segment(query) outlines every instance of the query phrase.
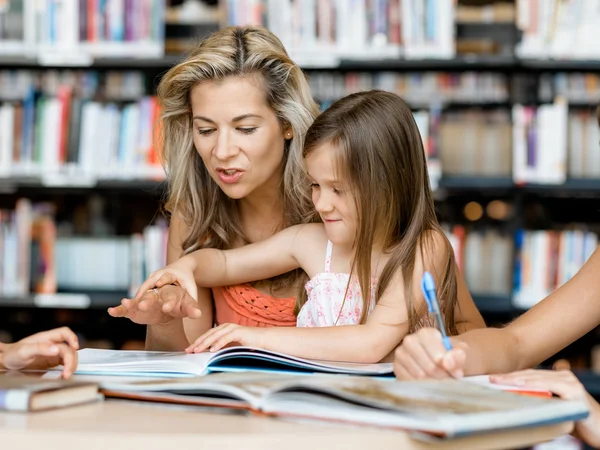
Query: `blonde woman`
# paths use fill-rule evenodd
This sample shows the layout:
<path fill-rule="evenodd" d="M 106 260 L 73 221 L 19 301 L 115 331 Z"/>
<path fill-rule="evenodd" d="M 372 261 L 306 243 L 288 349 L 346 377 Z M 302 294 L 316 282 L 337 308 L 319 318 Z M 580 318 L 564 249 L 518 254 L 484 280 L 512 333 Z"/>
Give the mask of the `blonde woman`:
<path fill-rule="evenodd" d="M 312 211 L 309 186 L 302 179 L 302 148 L 304 134 L 319 112 L 303 72 L 289 57 L 277 37 L 265 29 L 252 27 L 230 27 L 219 31 L 204 40 L 188 58 L 168 71 L 158 85 L 158 98 L 162 108 L 161 137 L 168 182 L 166 209 L 170 215 L 167 262 L 172 263 L 183 255 L 202 248 L 229 249 L 262 240 L 289 226 L 303 222 Z M 182 350 L 216 323 L 230 322 L 251 326 L 295 326 L 295 292 L 304 272 L 294 271 L 282 276 L 256 283 L 199 290 L 197 303 L 176 285 L 145 293 L 133 300 L 124 299 L 118 307 L 108 309 L 113 317 L 128 317 L 135 322 L 148 325 L 146 345 L 149 349 Z M 169 310 L 170 301 L 182 299 L 181 308 Z M 142 308 L 136 307 L 142 299 Z"/>

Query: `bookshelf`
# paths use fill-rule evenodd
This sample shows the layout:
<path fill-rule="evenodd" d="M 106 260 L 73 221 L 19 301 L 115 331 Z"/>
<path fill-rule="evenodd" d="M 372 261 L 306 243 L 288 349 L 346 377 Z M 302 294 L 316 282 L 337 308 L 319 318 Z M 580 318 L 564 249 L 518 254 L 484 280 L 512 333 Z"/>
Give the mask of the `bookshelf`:
<path fill-rule="evenodd" d="M 600 147 L 591 130 L 596 128 L 593 108 L 600 98 L 600 55 L 589 55 L 584 59 L 539 58 L 513 50 L 528 32 L 527 25 L 516 23 L 504 7 L 515 2 L 467 1 L 457 1 L 456 23 L 435 37 L 444 40 L 439 49 L 419 47 L 423 42 L 403 42 L 402 36 L 389 34 L 387 44 L 377 48 L 378 38 L 369 27 L 361 28 L 350 44 L 334 36 L 331 29 L 308 28 L 315 36 L 304 36 L 301 25 L 312 17 L 306 9 L 299 14 L 300 21 L 286 28 L 287 13 L 281 15 L 282 21 L 275 25 L 293 58 L 304 68 L 316 98 L 325 106 L 336 98 L 358 89 L 386 88 L 402 94 L 426 123 L 424 137 L 430 158 L 443 162 L 436 192 L 436 202 L 442 222 L 464 227 L 466 235 L 497 230 L 499 237 L 514 236 L 518 229 L 559 231 L 572 228 L 572 223 L 586 224 L 585 230 L 599 231 L 600 221 L 597 204 L 600 193 L 600 174 L 572 170 L 576 162 L 586 170 L 600 164 Z M 2 94 L 2 83 L 22 74 L 44 81 L 34 100 L 57 97 L 56 79 L 84 73 L 95 87 L 85 94 L 86 82 L 70 98 L 81 97 L 84 103 L 93 103 L 97 117 L 123 117 L 125 107 L 147 109 L 140 101 L 151 99 L 161 75 L 184 57 L 182 53 L 169 54 L 164 51 L 174 40 L 197 40 L 225 23 L 203 23 L 185 24 L 162 19 L 152 41 L 96 43 L 80 36 L 69 41 L 74 58 L 47 46 L 46 35 L 22 38 L 39 42 L 24 52 L 15 39 L 0 41 L 0 105 L 25 103 L 27 89 L 21 97 L 8 98 Z M 57 205 L 56 222 L 59 227 L 89 214 L 89 196 L 104 199 L 104 220 L 115 224 L 115 238 L 126 239 L 142 235 L 158 216 L 156 207 L 164 191 L 163 173 L 154 156 L 148 156 L 128 172 L 119 174 L 78 171 L 80 144 L 70 158 L 53 160 L 54 173 L 21 168 L 10 171 L 0 162 L 0 211 L 14 210 L 18 198 L 30 198 L 33 204 L 49 202 Z M 94 327 L 94 338 L 109 337 L 113 329 L 124 335 L 114 338 L 115 342 L 144 337 L 144 328 L 106 317 L 105 308 L 121 299 L 129 289 L 66 289 L 42 298 L 28 292 L 17 295 L 0 295 L 0 308 L 7 312 L 0 320 L 0 327 L 18 336 L 27 321 L 38 323 L 41 312 L 49 312 L 42 323 L 49 326 L 64 324 L 62 313 L 77 320 L 97 321 L 107 328 Z M 581 121 L 559 125 L 565 129 L 562 182 L 551 184 L 515 179 L 513 155 L 514 105 L 524 105 L 535 117 L 542 106 L 551 104 L 560 93 L 569 101 L 569 117 Z M 475 302 L 489 322 L 505 322 L 523 312 L 513 303 L 514 279 L 510 276 L 503 294 L 474 290 Z M 230 23 L 245 24 L 249 18 L 234 14 L 237 2 L 224 0 L 219 3 Z M 494 219 L 485 210 L 493 201 L 504 202 L 512 211 L 505 218 Z M 503 3 L 490 21 L 489 11 L 482 20 L 476 20 L 480 11 L 463 9 Z M 481 217 L 473 221 L 465 216 L 464 208 L 474 202 L 484 209 Z M 247 4 L 285 8 L 276 0 L 255 0 Z M 372 19 L 389 32 L 394 25 L 375 13 Z M 586 130 L 586 141 L 568 140 L 574 130 Z M 361 20 L 360 12 L 344 10 L 342 16 L 351 21 Z M 269 20 L 269 9 L 251 20 Z M 419 6 L 417 0 L 406 0 L 409 10 Z M 507 263 L 511 274 L 516 270 L 514 257 Z M 181 2 L 165 2 L 167 12 Z M 124 97 L 117 93 L 132 88 L 134 93 Z M 473 117 L 482 122 L 477 128 L 470 127 Z M 72 322 L 73 327 L 82 331 L 84 322 Z M 475 51 L 480 44 L 494 52 Z M 138 81 L 127 84 L 124 73 Z M 597 382 L 590 371 L 586 383 Z M 508 158 L 491 163 L 490 156 Z M 439 27 L 448 25 L 444 18 L 439 18 Z M 6 118 L 0 111 L 0 130 Z M 503 143 L 499 137 L 508 135 L 512 137 Z M 453 168 L 452 161 L 466 162 Z M 304 49 L 297 42 L 309 42 Z M 79 225 L 86 237 L 86 226 Z M 3 146 L 0 138 L 0 161 Z M 145 155 L 153 154 L 149 146 Z"/>

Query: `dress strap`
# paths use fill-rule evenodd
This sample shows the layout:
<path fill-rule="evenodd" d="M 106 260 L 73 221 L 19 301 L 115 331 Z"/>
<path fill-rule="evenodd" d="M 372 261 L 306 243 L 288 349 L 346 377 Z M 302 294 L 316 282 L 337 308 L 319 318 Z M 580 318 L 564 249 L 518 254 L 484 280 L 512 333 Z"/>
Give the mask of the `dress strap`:
<path fill-rule="evenodd" d="M 332 253 L 333 246 L 331 241 L 328 240 L 327 243 L 326 251 L 325 268 L 325 273 L 329 273 L 330 269 Z"/>

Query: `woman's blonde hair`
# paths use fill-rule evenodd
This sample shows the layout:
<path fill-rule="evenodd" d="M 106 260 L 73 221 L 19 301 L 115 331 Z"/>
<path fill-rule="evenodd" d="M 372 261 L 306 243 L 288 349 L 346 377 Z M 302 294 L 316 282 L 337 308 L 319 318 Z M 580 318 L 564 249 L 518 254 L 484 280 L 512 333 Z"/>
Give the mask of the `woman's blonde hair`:
<path fill-rule="evenodd" d="M 280 186 L 283 209 L 282 229 L 306 220 L 313 208 L 307 184 L 304 180 L 302 153 L 304 135 L 320 110 L 312 97 L 308 83 L 302 71 L 289 57 L 279 39 L 266 29 L 258 27 L 229 27 L 216 32 L 201 42 L 186 59 L 169 70 L 161 80 L 158 89 L 158 98 L 161 109 L 161 118 L 159 140 L 168 181 L 167 199 L 164 207 L 168 213 L 180 215 L 191 231 L 182 244 L 185 254 L 204 247 L 224 249 L 231 247 L 237 238 L 248 242 L 240 225 L 234 200 L 227 197 L 210 176 L 194 146 L 190 92 L 193 87 L 205 81 L 219 81 L 229 77 L 257 76 L 265 91 L 266 100 L 280 121 L 282 127 L 291 126 L 294 138 L 284 143 L 284 175 Z"/>
<path fill-rule="evenodd" d="M 431 232 L 442 234 L 446 252 L 445 269 L 438 286 L 438 297 L 444 301 L 441 307 L 447 329 L 453 334 L 457 334 L 453 312 L 457 301 L 457 270 L 452 249 L 437 220 L 421 136 L 411 111 L 402 99 L 393 93 L 377 90 L 352 94 L 337 101 L 317 118 L 307 132 L 303 156 L 307 157 L 326 143 L 333 145 L 337 151 L 336 169 L 341 180 L 348 180 L 358 215 L 357 235 L 354 242 L 355 253 L 350 272 L 358 277 L 363 299 L 362 324 L 366 319 L 371 301 L 371 261 L 375 239 L 384 238 L 384 250 L 392 253 L 380 276 L 377 288 L 377 298 L 381 297 L 396 272 L 400 269 L 403 279 L 411 332 L 418 328 L 419 320 L 426 311 L 416 311 L 412 283 L 417 252 L 431 254 Z M 306 298 L 304 294 L 298 297 L 297 308 L 301 307 L 302 301 Z"/>

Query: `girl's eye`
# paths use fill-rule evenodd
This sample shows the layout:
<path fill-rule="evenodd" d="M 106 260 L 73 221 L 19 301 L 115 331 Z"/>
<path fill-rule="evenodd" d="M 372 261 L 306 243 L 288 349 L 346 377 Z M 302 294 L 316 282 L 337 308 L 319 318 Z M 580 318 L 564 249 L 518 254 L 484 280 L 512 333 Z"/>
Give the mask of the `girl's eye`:
<path fill-rule="evenodd" d="M 336 188 L 333 188 L 333 190 L 334 194 L 339 195 L 343 194 L 344 191 Z"/>
<path fill-rule="evenodd" d="M 255 132 L 257 128 L 255 127 L 251 127 L 247 128 L 238 128 L 238 130 L 244 134 L 248 134 L 247 135 L 251 134 Z"/>
<path fill-rule="evenodd" d="M 319 188 L 319 185 L 316 183 L 311 183 L 310 187 L 313 189 L 315 189 Z"/>
<path fill-rule="evenodd" d="M 198 129 L 198 134 L 202 136 L 204 136 L 208 135 L 212 133 L 213 129 L 201 128 Z"/>

